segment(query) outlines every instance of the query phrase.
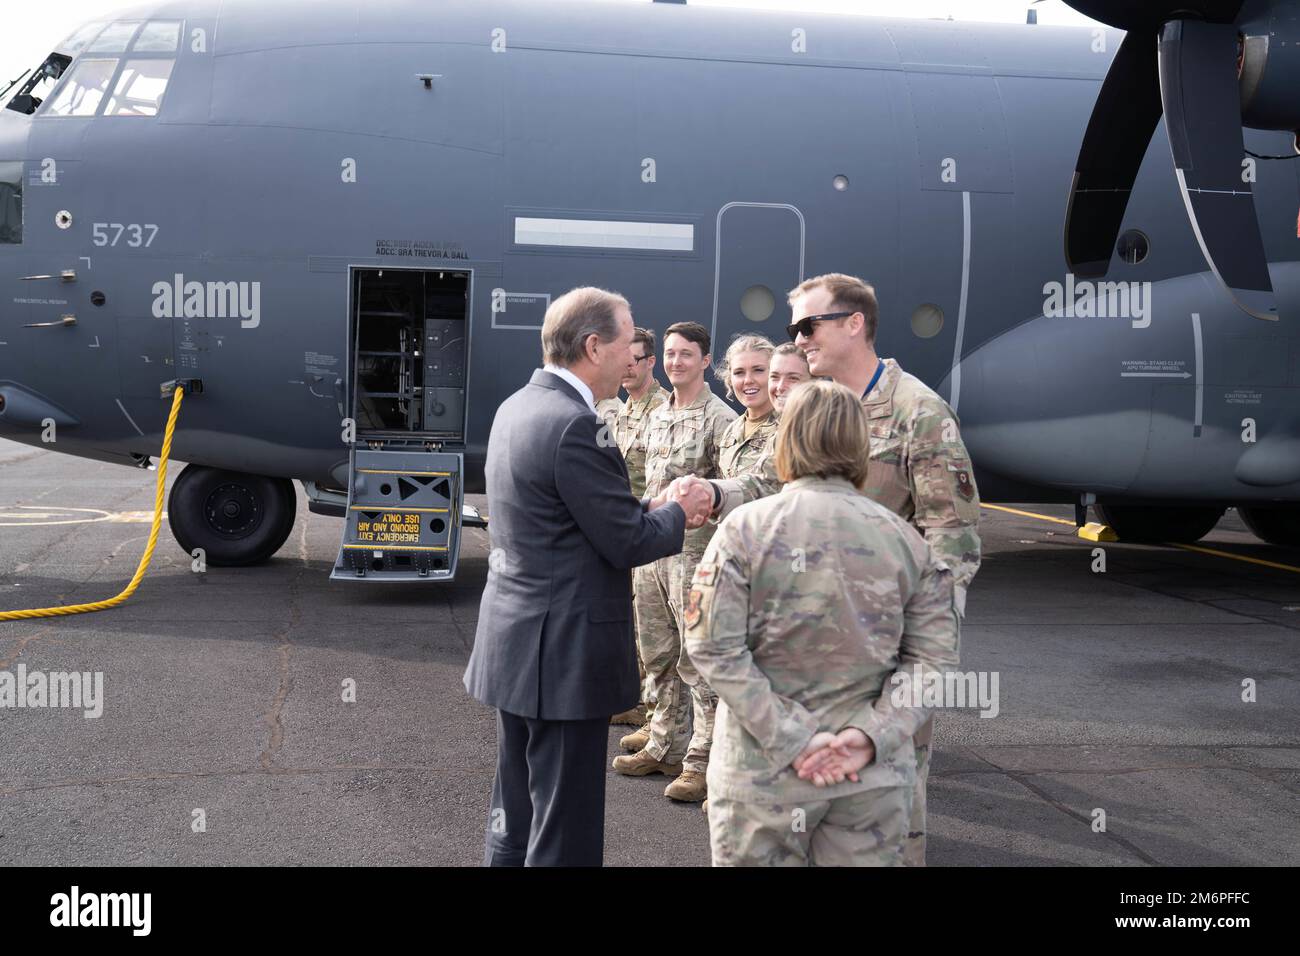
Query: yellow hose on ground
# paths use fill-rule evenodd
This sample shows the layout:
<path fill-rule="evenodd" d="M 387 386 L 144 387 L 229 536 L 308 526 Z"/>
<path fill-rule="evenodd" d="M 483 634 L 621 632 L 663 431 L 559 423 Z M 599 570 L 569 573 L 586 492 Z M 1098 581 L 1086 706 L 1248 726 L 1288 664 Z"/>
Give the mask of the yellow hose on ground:
<path fill-rule="evenodd" d="M 126 588 L 114 598 L 100 602 L 52 608 L 0 612 L 0 621 L 12 621 L 74 615 L 111 609 L 125 603 L 139 586 L 151 563 L 161 525 L 167 469 L 173 437 L 185 389 L 178 383 L 175 390 L 158 464 L 154 513 L 148 543 L 134 576 Z"/>

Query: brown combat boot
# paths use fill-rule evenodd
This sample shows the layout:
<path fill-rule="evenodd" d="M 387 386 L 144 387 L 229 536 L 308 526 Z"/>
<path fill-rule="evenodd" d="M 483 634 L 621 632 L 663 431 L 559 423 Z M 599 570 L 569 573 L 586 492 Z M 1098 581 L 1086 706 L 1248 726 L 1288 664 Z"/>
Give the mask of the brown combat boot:
<path fill-rule="evenodd" d="M 684 770 L 664 791 L 665 796 L 680 802 L 699 802 L 707 799 L 707 789 L 705 772 L 690 770 Z"/>
<path fill-rule="evenodd" d="M 613 769 L 621 774 L 633 776 L 642 776 L 658 773 L 662 773 L 669 776 L 677 776 L 681 771 L 682 764 L 678 763 L 670 763 L 658 760 L 643 749 L 634 754 L 619 756 L 613 760 Z"/>
<path fill-rule="evenodd" d="M 615 715 L 610 718 L 610 725 L 623 725 L 635 727 L 641 727 L 645 722 L 644 708 L 639 706 Z"/>
<path fill-rule="evenodd" d="M 643 749 L 649 741 L 650 737 L 650 725 L 647 721 L 638 730 L 621 738 L 618 745 L 632 754 Z"/>

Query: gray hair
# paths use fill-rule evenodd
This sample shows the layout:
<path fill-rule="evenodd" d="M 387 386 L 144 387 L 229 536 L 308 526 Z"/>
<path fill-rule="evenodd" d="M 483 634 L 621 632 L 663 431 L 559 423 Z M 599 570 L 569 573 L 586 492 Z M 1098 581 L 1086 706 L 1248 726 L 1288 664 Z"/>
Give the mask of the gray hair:
<path fill-rule="evenodd" d="M 583 287 L 574 289 L 555 300 L 546 311 L 541 336 L 544 363 L 569 368 L 578 363 L 585 353 L 585 342 L 590 335 L 596 334 L 602 343 L 614 341 L 619 332 L 616 314 L 619 308 L 631 309 L 628 302 L 622 295 L 593 287 Z"/>
<path fill-rule="evenodd" d="M 736 397 L 731 385 L 731 364 L 735 357 L 746 352 L 758 352 L 766 354 L 770 362 L 775 346 L 768 338 L 759 334 L 741 334 L 733 338 L 722 361 L 714 369 L 715 375 L 725 385 L 728 399 Z"/>

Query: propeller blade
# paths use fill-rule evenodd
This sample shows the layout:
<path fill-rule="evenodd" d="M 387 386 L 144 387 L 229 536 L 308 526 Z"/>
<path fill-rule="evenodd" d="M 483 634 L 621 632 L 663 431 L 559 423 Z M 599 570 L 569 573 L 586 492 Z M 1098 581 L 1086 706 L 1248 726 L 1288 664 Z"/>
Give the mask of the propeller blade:
<path fill-rule="evenodd" d="M 1123 39 L 1102 86 L 1083 141 L 1067 209 L 1065 225 L 1066 262 L 1073 273 L 1081 277 L 1099 277 L 1108 271 L 1134 182 L 1163 110 L 1157 78 L 1157 47 L 1155 33 L 1131 32 Z"/>
<path fill-rule="evenodd" d="M 1277 320 L 1278 314 L 1251 185 L 1242 179 L 1244 147 L 1238 78 L 1236 72 L 1238 33 L 1236 26 L 1176 19 L 1162 27 L 1159 44 L 1159 76 L 1173 158 L 1182 194 L 1194 231 L 1209 266 L 1240 308 L 1258 319 Z"/>

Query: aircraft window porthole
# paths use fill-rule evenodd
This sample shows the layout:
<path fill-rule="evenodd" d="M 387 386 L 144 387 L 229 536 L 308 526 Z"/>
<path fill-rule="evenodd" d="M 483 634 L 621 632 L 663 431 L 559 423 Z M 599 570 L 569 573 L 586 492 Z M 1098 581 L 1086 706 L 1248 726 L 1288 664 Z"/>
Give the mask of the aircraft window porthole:
<path fill-rule="evenodd" d="M 916 308 L 911 317 L 911 326 L 914 334 L 923 339 L 933 338 L 942 330 L 945 318 L 943 310 L 937 305 L 930 303 L 925 303 Z"/>
<path fill-rule="evenodd" d="M 91 297 L 91 301 L 94 306 L 101 307 L 106 304 L 106 295 L 101 291 L 93 291 Z"/>
<path fill-rule="evenodd" d="M 768 287 L 761 285 L 755 285 L 746 290 L 742 295 L 740 305 L 741 311 L 745 318 L 754 323 L 761 323 L 769 319 L 775 310 L 776 302 L 774 294 Z"/>
<path fill-rule="evenodd" d="M 1142 232 L 1136 229 L 1125 232 L 1120 238 L 1117 245 L 1117 251 L 1121 260 L 1130 265 L 1137 265 L 1144 261 L 1150 253 L 1150 243 L 1148 237 Z"/>
<path fill-rule="evenodd" d="M 850 185 L 850 182 L 848 177 L 844 175 L 836 175 L 833 180 L 833 186 L 836 191 L 847 191 Z"/>

